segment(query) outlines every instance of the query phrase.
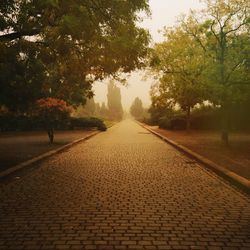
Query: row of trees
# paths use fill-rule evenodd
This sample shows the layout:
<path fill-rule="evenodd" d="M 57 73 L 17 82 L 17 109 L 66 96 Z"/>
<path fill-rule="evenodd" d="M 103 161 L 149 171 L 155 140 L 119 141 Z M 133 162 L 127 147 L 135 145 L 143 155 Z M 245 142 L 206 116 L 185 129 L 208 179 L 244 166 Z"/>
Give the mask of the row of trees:
<path fill-rule="evenodd" d="M 136 68 L 141 68 L 148 49 L 149 35 L 147 31 L 136 26 L 140 18 L 138 14 L 142 12 L 149 14 L 148 0 L 105 0 L 101 1 L 97 0 L 33 0 L 29 1 L 23 0 L 1 0 L 0 11 L 0 107 L 16 113 L 26 113 L 30 106 L 34 104 L 37 99 L 49 97 L 61 99 L 72 105 L 83 104 L 89 98 L 93 96 L 92 83 L 96 80 L 101 80 L 109 76 L 118 79 L 120 74 L 130 72 Z"/>
<path fill-rule="evenodd" d="M 87 99 L 86 104 L 84 105 L 79 106 L 74 113 L 74 115 L 79 117 L 90 116 L 96 116 L 106 120 L 114 120 L 118 121 L 122 119 L 123 115 L 123 110 L 121 102 L 121 95 L 119 87 L 118 88 L 112 80 L 108 85 L 107 101 L 107 105 L 103 102 L 100 106 L 100 104 L 95 102 L 94 97 Z"/>
<path fill-rule="evenodd" d="M 198 12 L 192 11 L 190 15 L 181 19 L 176 27 L 165 29 L 165 41 L 155 45 L 150 56 L 150 64 L 152 72 L 159 77 L 159 82 L 153 85 L 151 91 L 152 105 L 151 112 L 161 114 L 168 113 L 169 110 L 179 107 L 186 112 L 186 118 L 187 130 L 190 126 L 190 117 L 192 109 L 198 105 L 206 103 L 219 107 L 222 115 L 223 125 L 222 139 L 227 143 L 229 130 L 228 123 L 231 108 L 240 104 L 247 103 L 250 98 L 250 76 L 249 72 L 250 66 L 250 45 L 249 41 L 250 21 L 250 8 L 249 1 L 245 0 L 205 0 L 206 8 Z"/>

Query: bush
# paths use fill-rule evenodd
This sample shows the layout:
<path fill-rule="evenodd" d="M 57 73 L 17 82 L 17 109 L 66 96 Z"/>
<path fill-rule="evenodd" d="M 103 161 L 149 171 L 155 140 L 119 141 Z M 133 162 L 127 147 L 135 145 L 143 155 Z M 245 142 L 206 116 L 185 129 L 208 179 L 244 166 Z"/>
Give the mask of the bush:
<path fill-rule="evenodd" d="M 159 125 L 160 128 L 168 129 L 173 130 L 182 130 L 186 129 L 186 121 L 183 115 L 176 115 L 172 117 L 164 117 L 160 118 Z"/>
<path fill-rule="evenodd" d="M 70 127 L 71 129 L 80 128 L 90 128 L 94 127 L 99 129 L 101 131 L 106 131 L 107 129 L 106 125 L 104 123 L 101 119 L 93 117 L 75 118 L 71 117 L 70 120 Z"/>
<path fill-rule="evenodd" d="M 194 129 L 216 129 L 216 130 L 221 128 L 221 116 L 219 110 L 209 110 L 205 111 L 194 111 L 191 117 L 191 128 Z"/>
<path fill-rule="evenodd" d="M 13 131 L 28 131 L 43 130 L 44 128 L 44 122 L 42 118 L 38 116 L 32 116 L 18 115 L 6 114 L 4 115 L 0 115 L 0 131 L 4 132 Z M 91 127 L 97 128 L 101 131 L 106 131 L 107 129 L 106 125 L 104 123 L 101 119 L 93 117 L 87 118 L 75 118 L 71 117 L 66 121 L 61 123 L 57 123 L 55 127 L 55 129 L 62 130 L 78 128 L 93 128 Z"/>
<path fill-rule="evenodd" d="M 0 131 L 4 132 L 13 131 L 28 131 L 39 130 L 43 128 L 43 126 L 41 118 L 38 116 L 32 116 L 18 115 L 6 114 L 0 116 Z"/>

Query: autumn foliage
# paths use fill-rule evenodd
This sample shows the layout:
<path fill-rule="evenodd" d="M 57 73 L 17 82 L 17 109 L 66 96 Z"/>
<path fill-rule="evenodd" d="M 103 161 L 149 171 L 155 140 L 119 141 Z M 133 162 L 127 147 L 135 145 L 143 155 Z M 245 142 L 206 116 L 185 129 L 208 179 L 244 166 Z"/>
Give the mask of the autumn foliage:
<path fill-rule="evenodd" d="M 38 115 L 42 118 L 45 127 L 48 133 L 50 143 L 53 143 L 54 137 L 54 130 L 60 123 L 64 123 L 68 120 L 71 109 L 67 104 L 65 101 L 59 99 L 53 98 L 43 98 L 36 101 L 36 106 Z"/>

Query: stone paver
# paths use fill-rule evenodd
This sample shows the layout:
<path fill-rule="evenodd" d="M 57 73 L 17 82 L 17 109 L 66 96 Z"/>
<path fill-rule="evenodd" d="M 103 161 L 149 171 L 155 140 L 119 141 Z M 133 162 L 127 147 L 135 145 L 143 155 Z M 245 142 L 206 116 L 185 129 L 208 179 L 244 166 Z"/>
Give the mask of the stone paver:
<path fill-rule="evenodd" d="M 178 249 L 250 249 L 250 205 L 250 199 L 238 192 L 215 176 L 203 170 L 200 166 L 142 128 L 134 122 L 127 120 L 113 126 L 110 130 L 72 148 L 62 154 L 56 156 L 42 163 L 40 167 L 24 175 L 19 179 L 2 182 L 0 186 L 0 249 Z"/>

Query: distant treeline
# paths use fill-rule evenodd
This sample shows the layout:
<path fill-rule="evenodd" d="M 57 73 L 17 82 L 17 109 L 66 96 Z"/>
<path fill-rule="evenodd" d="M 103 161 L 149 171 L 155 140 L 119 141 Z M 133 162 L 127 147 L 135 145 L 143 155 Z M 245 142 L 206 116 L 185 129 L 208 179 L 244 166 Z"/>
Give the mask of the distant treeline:
<path fill-rule="evenodd" d="M 114 120 L 118 121 L 122 119 L 123 117 L 123 110 L 121 102 L 121 95 L 119 87 L 118 88 L 112 80 L 108 85 L 107 100 L 107 106 L 104 101 L 101 105 L 97 102 L 95 102 L 94 97 L 87 100 L 85 105 L 81 105 L 74 111 L 73 116 L 78 117 L 94 116 L 99 117 L 105 120 Z"/>

